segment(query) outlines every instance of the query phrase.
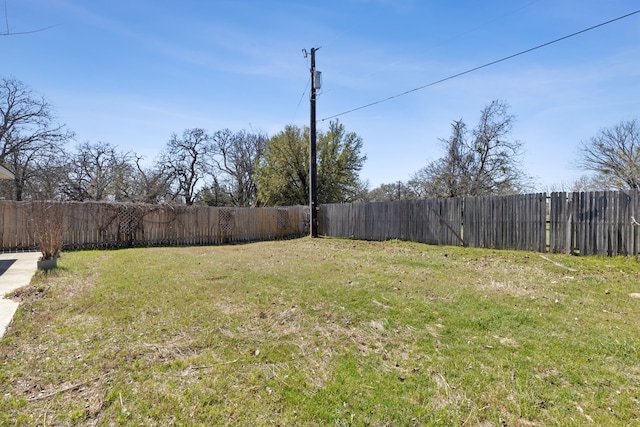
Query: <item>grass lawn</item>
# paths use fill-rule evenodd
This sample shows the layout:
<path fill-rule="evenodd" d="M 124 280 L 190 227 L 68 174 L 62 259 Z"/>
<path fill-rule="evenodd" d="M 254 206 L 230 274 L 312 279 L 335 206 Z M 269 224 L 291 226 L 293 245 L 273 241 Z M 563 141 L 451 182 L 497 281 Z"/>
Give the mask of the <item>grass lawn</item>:
<path fill-rule="evenodd" d="M 629 294 L 640 293 L 640 264 L 637 258 L 606 258 L 548 255 L 546 260 L 536 253 L 431 246 L 401 242 L 372 242 L 304 238 L 295 240 L 215 247 L 157 248 L 65 253 L 54 272 L 37 274 L 30 285 L 13 294 L 23 302 L 0 346 L 0 425 L 242 425 L 421 426 L 633 425 L 640 423 L 640 300 Z"/>

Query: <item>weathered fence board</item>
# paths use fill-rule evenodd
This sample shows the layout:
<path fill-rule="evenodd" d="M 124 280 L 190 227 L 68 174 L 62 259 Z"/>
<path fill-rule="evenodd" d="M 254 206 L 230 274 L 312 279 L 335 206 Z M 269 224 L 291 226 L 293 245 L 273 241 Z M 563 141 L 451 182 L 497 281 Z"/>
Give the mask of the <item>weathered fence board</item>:
<path fill-rule="evenodd" d="M 245 241 L 262 240 L 303 235 L 308 232 L 308 208 L 303 206 L 276 208 L 222 208 L 198 206 L 151 205 L 98 202 L 46 202 L 59 205 L 63 210 L 61 228 L 63 232 L 63 249 L 105 248 L 139 246 L 166 246 L 205 245 Z M 38 221 L 31 208 L 31 202 L 0 201 L 0 250 L 8 251 L 32 250 L 37 248 L 33 230 L 33 221 Z"/>
<path fill-rule="evenodd" d="M 553 192 L 550 197 L 549 220 L 549 251 L 553 253 L 570 253 L 572 245 L 571 223 L 572 221 L 572 201 L 567 197 L 566 193 Z"/>

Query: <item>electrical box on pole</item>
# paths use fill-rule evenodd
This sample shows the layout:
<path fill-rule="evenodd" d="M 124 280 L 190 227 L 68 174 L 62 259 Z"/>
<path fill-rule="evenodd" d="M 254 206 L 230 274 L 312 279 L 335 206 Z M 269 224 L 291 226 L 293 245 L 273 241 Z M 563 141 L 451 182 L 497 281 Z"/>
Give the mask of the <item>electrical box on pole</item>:
<path fill-rule="evenodd" d="M 316 90 L 321 89 L 322 83 L 322 73 L 319 71 L 315 71 L 313 77 L 313 86 Z"/>

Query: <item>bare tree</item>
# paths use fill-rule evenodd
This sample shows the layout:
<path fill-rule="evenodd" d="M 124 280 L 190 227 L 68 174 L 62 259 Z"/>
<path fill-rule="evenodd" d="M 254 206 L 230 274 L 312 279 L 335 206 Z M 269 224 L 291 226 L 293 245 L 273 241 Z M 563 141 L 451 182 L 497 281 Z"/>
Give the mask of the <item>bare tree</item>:
<path fill-rule="evenodd" d="M 201 183 L 211 171 L 211 167 L 207 162 L 207 153 L 213 152 L 210 142 L 211 138 L 203 128 L 186 129 L 181 137 L 173 133 L 164 151 L 160 156 L 159 167 L 168 177 L 173 189 L 173 196 L 183 200 L 185 204 L 192 205 L 197 199 Z"/>
<path fill-rule="evenodd" d="M 588 142 L 582 142 L 580 149 L 581 153 L 577 163 L 578 167 L 596 172 L 596 178 L 601 184 L 606 182 L 608 187 L 635 189 L 640 188 L 640 126 L 637 119 L 622 121 L 610 128 L 601 129 L 596 136 L 592 137 Z"/>
<path fill-rule="evenodd" d="M 563 181 L 558 184 L 553 184 L 544 186 L 540 190 L 547 193 L 560 192 L 581 192 L 604 191 L 608 191 L 615 187 L 612 182 L 608 177 L 604 177 L 600 175 L 581 175 L 581 176 L 572 181 L 566 182 Z"/>
<path fill-rule="evenodd" d="M 257 196 L 257 185 L 254 179 L 257 167 L 264 154 L 266 144 L 268 140 L 267 136 L 261 133 L 250 133 L 243 130 L 235 133 L 227 129 L 215 132 L 212 138 L 213 152 L 216 156 L 212 158 L 217 169 L 229 177 L 225 186 L 230 190 L 229 195 L 233 206 L 250 206 L 256 203 Z M 221 185 L 219 184 L 211 190 L 221 189 Z"/>
<path fill-rule="evenodd" d="M 116 200 L 123 201 L 146 203 L 158 203 L 164 201 L 171 196 L 169 178 L 162 170 L 157 167 L 146 167 L 142 166 L 142 157 L 136 156 L 135 164 L 130 164 L 120 169 L 115 181 L 116 196 Z"/>
<path fill-rule="evenodd" d="M 39 160 L 36 168 L 25 181 L 25 198 L 40 200 L 59 200 L 65 198 L 61 190 L 67 176 L 68 170 L 68 162 L 59 151 L 46 156 L 42 156 Z"/>
<path fill-rule="evenodd" d="M 117 199 L 116 181 L 117 177 L 125 172 L 130 167 L 131 154 L 120 152 L 111 143 L 99 142 L 94 144 L 86 142 L 77 146 L 77 152 L 70 158 L 68 169 L 68 175 L 62 190 L 68 199 L 80 201 L 89 200 L 113 200 Z"/>
<path fill-rule="evenodd" d="M 16 171 L 14 183 L 13 196 L 16 200 L 20 200 L 24 197 L 25 186 L 30 176 L 39 169 L 44 158 L 56 152 L 61 152 L 63 145 L 73 138 L 73 132 L 66 129 L 64 125 L 58 124 L 52 107 L 45 98 L 37 95 L 29 89 L 20 81 L 10 78 L 1 78 L 0 83 L 0 164 L 7 164 Z"/>
<path fill-rule="evenodd" d="M 481 116 L 477 127 L 469 131 L 462 119 L 452 123 L 452 135 L 442 142 L 446 148 L 445 156 L 429 164 L 415 174 L 410 181 L 410 186 L 422 197 L 446 197 L 477 196 L 493 194 L 506 194 L 520 192 L 528 188 L 531 179 L 524 174 L 520 166 L 521 154 L 521 143 L 510 138 L 515 116 L 508 113 L 508 105 L 501 101 L 493 101 L 481 111 Z"/>
<path fill-rule="evenodd" d="M 448 140 L 440 139 L 446 148 L 446 155 L 438 160 L 429 164 L 414 174 L 409 181 L 408 185 L 419 197 L 455 197 L 471 193 L 473 177 L 471 171 L 474 161 L 473 154 L 467 146 L 467 131 L 466 124 L 461 120 L 452 122 L 452 134 Z"/>
<path fill-rule="evenodd" d="M 14 178 L 9 184 L 8 197 L 18 201 L 28 199 L 56 199 L 58 194 L 57 190 L 63 177 L 59 168 L 62 158 L 62 148 L 55 145 L 43 145 L 36 147 L 25 147 L 21 150 L 11 152 L 5 159 L 5 163 L 14 174 Z"/>

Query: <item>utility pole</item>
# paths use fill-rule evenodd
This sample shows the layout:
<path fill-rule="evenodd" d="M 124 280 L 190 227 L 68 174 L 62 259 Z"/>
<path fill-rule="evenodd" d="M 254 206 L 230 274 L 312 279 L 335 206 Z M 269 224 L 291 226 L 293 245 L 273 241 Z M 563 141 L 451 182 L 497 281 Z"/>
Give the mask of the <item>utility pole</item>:
<path fill-rule="evenodd" d="M 316 138 L 316 90 L 320 88 L 320 73 L 315 70 L 315 52 L 321 48 L 311 48 L 310 54 L 311 66 L 310 65 L 311 79 L 310 108 L 310 147 L 309 186 L 310 223 L 310 237 L 318 237 L 318 212 L 317 189 L 317 173 Z M 308 53 L 304 48 L 303 52 L 306 58 Z"/>

